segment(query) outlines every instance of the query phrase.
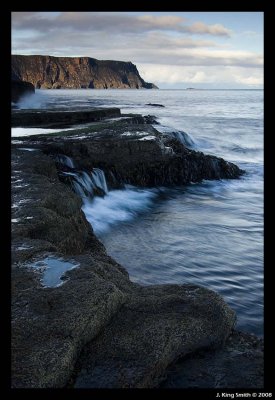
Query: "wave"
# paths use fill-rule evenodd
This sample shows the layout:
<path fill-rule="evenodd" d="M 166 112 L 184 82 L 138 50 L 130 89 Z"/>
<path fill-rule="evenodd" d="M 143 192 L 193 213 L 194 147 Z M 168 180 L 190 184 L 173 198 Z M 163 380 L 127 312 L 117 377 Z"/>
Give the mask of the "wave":
<path fill-rule="evenodd" d="M 107 232 L 110 228 L 112 226 L 119 223 L 130 221 L 140 213 L 150 210 L 153 205 L 154 199 L 157 197 L 158 189 L 139 189 L 128 185 L 124 190 L 113 190 L 103 197 L 96 197 L 92 200 L 87 198 L 84 201 L 82 209 L 93 228 L 94 232 L 99 235 Z"/>
<path fill-rule="evenodd" d="M 197 147 L 197 143 L 193 136 L 189 133 L 185 132 L 181 130 L 171 130 L 174 129 L 165 125 L 155 125 L 156 129 L 165 134 L 171 136 L 179 141 L 183 144 L 188 147 L 194 148 Z"/>
<path fill-rule="evenodd" d="M 183 131 L 176 131 L 172 132 L 167 132 L 169 135 L 174 137 L 175 138 L 183 144 L 188 147 L 195 147 L 195 141 L 193 137 L 189 134 Z"/>
<path fill-rule="evenodd" d="M 235 144 L 233 144 L 233 145 L 229 147 L 229 150 L 240 153 L 249 153 L 262 152 L 262 147 L 252 147 L 242 146 Z"/>

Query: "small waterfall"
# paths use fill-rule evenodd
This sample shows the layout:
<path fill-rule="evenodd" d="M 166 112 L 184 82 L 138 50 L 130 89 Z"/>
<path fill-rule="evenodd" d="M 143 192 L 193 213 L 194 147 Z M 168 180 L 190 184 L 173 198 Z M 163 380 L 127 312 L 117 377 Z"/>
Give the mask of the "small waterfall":
<path fill-rule="evenodd" d="M 79 196 L 83 198 L 90 197 L 94 195 L 94 185 L 91 178 L 87 172 L 83 171 L 77 173 L 73 179 L 73 186 L 75 190 L 75 191 Z"/>
<path fill-rule="evenodd" d="M 69 172 L 63 172 L 64 175 L 68 175 L 72 177 L 71 182 L 74 190 L 78 195 L 84 199 L 87 198 L 94 197 L 95 192 L 102 194 L 108 194 L 108 189 L 106 181 L 104 172 L 98 168 L 94 168 L 91 174 L 87 173 L 89 172 L 81 171 L 73 173 Z"/>
<path fill-rule="evenodd" d="M 60 163 L 67 166 L 68 167 L 74 169 L 75 167 L 73 160 L 69 157 L 65 155 L 61 154 L 60 154 L 56 156 L 55 160 Z"/>
<path fill-rule="evenodd" d="M 56 161 L 75 171 L 65 172 L 64 170 L 62 173 L 63 175 L 71 177 L 70 181 L 75 192 L 83 199 L 93 197 L 95 194 L 95 192 L 102 194 L 108 194 L 108 189 L 104 172 L 98 168 L 93 168 L 91 173 L 84 171 L 76 171 L 74 162 L 71 158 L 65 155 L 60 154 L 56 157 Z"/>
<path fill-rule="evenodd" d="M 104 172 L 100 169 L 96 168 L 93 168 L 92 175 L 92 179 L 95 185 L 103 190 L 105 194 L 108 193 L 108 189 L 106 181 Z"/>

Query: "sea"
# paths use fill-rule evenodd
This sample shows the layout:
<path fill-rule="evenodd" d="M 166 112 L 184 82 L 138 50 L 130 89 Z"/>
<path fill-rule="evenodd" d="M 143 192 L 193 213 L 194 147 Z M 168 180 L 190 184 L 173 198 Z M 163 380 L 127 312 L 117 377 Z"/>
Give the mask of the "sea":
<path fill-rule="evenodd" d="M 247 172 L 239 179 L 207 181 L 174 187 L 139 188 L 128 185 L 122 190 L 110 190 L 103 198 L 99 197 L 83 204 L 83 209 L 96 234 L 104 244 L 109 254 L 127 269 L 131 280 L 142 285 L 159 284 L 195 284 L 209 288 L 221 294 L 237 315 L 236 329 L 263 336 L 263 90 L 73 90 L 37 90 L 36 94 L 22 100 L 19 108 L 31 108 L 78 109 L 90 107 L 119 107 L 122 113 L 134 113 L 156 116 L 159 124 L 155 126 L 158 130 L 175 136 L 182 137 L 190 148 L 223 158 L 236 164 Z M 25 128 L 12 128 L 12 136 L 21 136 L 38 133 L 46 133 L 50 130 Z M 160 104 L 165 107 L 153 107 L 149 103 Z"/>

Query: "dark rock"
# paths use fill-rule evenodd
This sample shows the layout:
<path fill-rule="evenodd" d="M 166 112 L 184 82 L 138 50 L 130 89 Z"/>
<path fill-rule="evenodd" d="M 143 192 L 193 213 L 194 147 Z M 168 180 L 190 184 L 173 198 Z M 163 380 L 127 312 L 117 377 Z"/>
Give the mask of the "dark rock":
<path fill-rule="evenodd" d="M 91 170 L 95 167 L 103 169 L 107 176 L 108 184 L 112 187 L 113 179 L 110 180 L 109 171 L 115 177 L 115 181 L 119 184 L 127 183 L 139 186 L 148 187 L 166 185 L 181 185 L 193 182 L 199 182 L 205 179 L 237 178 L 244 172 L 235 165 L 220 158 L 189 149 L 174 137 L 159 132 L 149 124 L 140 123 L 138 118 L 135 122 L 131 117 L 128 125 L 127 120 L 91 125 L 87 128 L 67 131 L 50 135 L 44 135 L 24 137 L 24 141 L 30 145 L 35 144 L 48 154 L 64 154 L 73 158 L 79 169 Z"/>
<path fill-rule="evenodd" d="M 209 290 L 190 285 L 164 285 L 160 286 L 139 287 L 121 308 L 116 317 L 105 329 L 102 335 L 84 347 L 76 368 L 74 388 L 148 388 L 153 387 L 158 383 L 159 377 L 170 363 L 180 355 L 184 355 L 204 347 L 216 347 L 222 345 L 234 325 L 235 315 L 224 302 L 220 296 Z"/>
<path fill-rule="evenodd" d="M 103 246 L 94 235 L 81 209 L 81 200 L 63 184 L 59 182 L 54 161 L 40 152 L 36 155 L 21 151 L 13 151 L 12 163 L 16 181 L 20 179 L 20 184 L 13 184 L 12 196 L 13 210 L 12 221 L 12 387 L 62 387 L 69 378 L 78 354 L 84 344 L 98 334 L 125 301 L 127 293 L 134 286 L 129 280 L 127 272 L 107 255 Z M 49 255 L 57 257 L 69 255 L 69 259 L 81 266 L 66 273 L 67 279 L 63 286 L 55 288 L 42 288 L 40 281 L 41 273 L 33 271 L 30 266 L 33 261 L 42 261 L 44 257 Z"/>
<path fill-rule="evenodd" d="M 92 122 L 101 120 L 107 118 L 119 117 L 121 114 L 120 109 L 116 108 L 91 108 L 87 110 L 72 111 L 68 111 L 30 110 L 25 110 L 13 111 L 12 116 L 12 126 L 29 127 L 42 127 L 46 128 L 48 127 L 63 128 L 68 127 L 75 124 Z"/>
<path fill-rule="evenodd" d="M 166 367 L 179 357 L 203 348 L 215 348 L 222 346 L 234 326 L 235 315 L 218 294 L 206 289 L 190 285 L 171 285 L 143 287 L 131 282 L 125 269 L 106 254 L 104 247 L 95 236 L 82 211 L 80 199 L 59 181 L 55 160 L 38 150 L 31 152 L 13 149 L 12 160 L 12 262 L 12 388 L 57 388 L 66 386 L 85 387 L 155 387 L 163 377 Z M 47 256 L 63 258 L 80 265 L 66 274 L 64 284 L 58 287 L 42 287 L 40 280 L 42 273 L 31 268 L 31 263 L 42 261 Z"/>
<path fill-rule="evenodd" d="M 35 92 L 34 86 L 29 82 L 14 80 L 12 80 L 11 83 L 11 100 L 13 103 L 17 103 L 23 96 L 31 94 Z"/>
<path fill-rule="evenodd" d="M 166 107 L 164 105 L 155 103 L 148 103 L 145 105 L 149 106 L 156 107 Z"/>
<path fill-rule="evenodd" d="M 167 378 L 160 385 L 161 388 L 255 388 L 264 388 L 263 375 L 263 340 L 253 335 L 235 331 L 227 340 L 224 347 L 213 351 L 206 350 L 190 354 L 168 368 L 166 372 Z"/>
<path fill-rule="evenodd" d="M 14 153 L 14 157 L 18 159 L 24 160 L 23 174 L 20 175 L 24 182 L 21 187 L 17 187 L 14 183 L 12 192 L 13 200 L 15 207 L 13 213 L 13 218 L 20 221 L 13 224 L 13 233 L 16 238 L 21 237 L 42 240 L 53 244 L 57 249 L 65 254 L 69 254 L 72 252 L 81 252 L 85 246 L 90 231 L 90 227 L 83 213 L 79 212 L 82 202 L 69 188 L 65 186 L 59 181 L 56 168 L 53 161 L 39 152 L 27 152 L 20 151 Z M 60 203 L 60 194 L 65 197 Z M 43 189 L 40 184 L 43 176 Z M 24 193 L 23 199 L 21 193 Z"/>
<path fill-rule="evenodd" d="M 20 80 L 27 80 L 33 84 L 36 88 L 43 88 L 47 89 L 52 88 L 58 89 L 63 88 L 84 88 L 97 89 L 120 88 L 130 88 L 137 89 L 141 88 L 152 89 L 158 89 L 153 83 L 147 83 L 141 78 L 135 65 L 130 62 L 114 61 L 101 61 L 93 58 L 85 57 L 59 57 L 36 55 L 22 56 L 24 55 L 12 55 L 12 76 Z"/>

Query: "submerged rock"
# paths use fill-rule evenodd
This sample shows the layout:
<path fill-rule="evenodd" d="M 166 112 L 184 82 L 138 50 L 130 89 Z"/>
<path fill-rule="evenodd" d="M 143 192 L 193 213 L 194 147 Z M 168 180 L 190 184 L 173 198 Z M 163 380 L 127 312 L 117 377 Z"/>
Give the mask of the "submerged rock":
<path fill-rule="evenodd" d="M 148 103 L 145 105 L 149 106 L 156 107 L 166 107 L 164 105 L 155 103 Z"/>

